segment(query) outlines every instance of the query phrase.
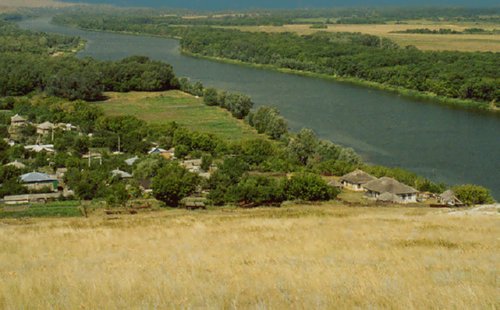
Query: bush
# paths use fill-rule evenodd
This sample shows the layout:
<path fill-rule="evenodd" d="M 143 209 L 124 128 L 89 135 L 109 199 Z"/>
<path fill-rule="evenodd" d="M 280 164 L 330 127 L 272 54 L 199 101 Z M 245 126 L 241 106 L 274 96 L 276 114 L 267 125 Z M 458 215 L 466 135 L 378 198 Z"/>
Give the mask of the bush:
<path fill-rule="evenodd" d="M 247 206 L 254 206 L 265 205 L 278 204 L 285 200 L 285 196 L 283 192 L 283 188 L 280 182 L 272 178 L 260 176 L 248 176 L 243 179 L 240 182 L 234 189 L 234 194 L 235 202 L 242 203 Z"/>
<path fill-rule="evenodd" d="M 322 201 L 330 200 L 336 197 L 339 192 L 335 188 L 331 187 L 319 176 L 314 174 L 306 173 L 302 173 L 293 176 L 293 177 L 285 182 L 285 186 L 284 191 L 286 196 L 288 200 Z"/>
<path fill-rule="evenodd" d="M 466 204 L 470 206 L 472 205 L 494 203 L 494 199 L 491 195 L 489 190 L 481 186 L 466 184 L 468 185 L 461 185 L 453 187 L 453 190 L 458 199 L 459 199 Z"/>

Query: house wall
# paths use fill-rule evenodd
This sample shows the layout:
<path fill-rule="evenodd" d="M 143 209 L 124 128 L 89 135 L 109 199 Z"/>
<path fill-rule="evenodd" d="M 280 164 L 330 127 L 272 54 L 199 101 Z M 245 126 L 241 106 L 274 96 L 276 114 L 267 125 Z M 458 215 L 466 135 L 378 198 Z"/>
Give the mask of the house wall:
<path fill-rule="evenodd" d="M 406 195 L 397 195 L 402 199 L 402 203 L 416 203 L 417 201 L 417 194 L 408 194 Z"/>
<path fill-rule="evenodd" d="M 57 190 L 58 182 L 56 181 L 52 181 L 50 182 L 32 183 L 28 183 L 24 184 L 25 187 L 32 191 L 36 191 L 48 188 L 52 191 L 56 191 Z"/>
<path fill-rule="evenodd" d="M 355 184 L 344 181 L 342 183 L 343 187 L 350 190 L 355 191 L 361 192 L 365 190 L 364 189 L 361 184 Z"/>

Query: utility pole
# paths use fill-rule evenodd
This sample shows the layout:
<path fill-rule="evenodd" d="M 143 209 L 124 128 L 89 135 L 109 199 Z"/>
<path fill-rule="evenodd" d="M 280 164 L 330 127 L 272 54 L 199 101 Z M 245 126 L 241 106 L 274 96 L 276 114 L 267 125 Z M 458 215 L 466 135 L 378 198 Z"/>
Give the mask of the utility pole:
<path fill-rule="evenodd" d="M 120 154 L 121 150 L 121 144 L 120 135 L 118 135 L 118 151 Z"/>

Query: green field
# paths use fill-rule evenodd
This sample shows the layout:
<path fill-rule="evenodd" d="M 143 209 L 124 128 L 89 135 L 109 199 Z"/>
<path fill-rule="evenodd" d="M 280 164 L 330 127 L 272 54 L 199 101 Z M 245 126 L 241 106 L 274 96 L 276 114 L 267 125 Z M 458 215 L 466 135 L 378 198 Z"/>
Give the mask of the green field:
<path fill-rule="evenodd" d="M 109 99 L 99 103 L 108 115 L 133 115 L 150 123 L 157 124 L 175 121 L 191 130 L 196 131 L 215 134 L 221 138 L 235 140 L 256 138 L 260 136 L 255 130 L 243 121 L 235 119 L 229 112 L 221 108 L 203 105 L 203 98 L 198 98 L 180 91 L 174 90 L 165 92 L 142 92 L 120 93 L 106 93 Z"/>
<path fill-rule="evenodd" d="M 52 218 L 63 217 L 79 217 L 83 215 L 80 209 L 80 203 L 77 201 L 62 201 L 60 202 L 53 202 L 45 204 L 34 204 L 14 206 L 6 206 L 0 207 L 0 219 L 11 218 L 19 218 L 48 217 Z"/>

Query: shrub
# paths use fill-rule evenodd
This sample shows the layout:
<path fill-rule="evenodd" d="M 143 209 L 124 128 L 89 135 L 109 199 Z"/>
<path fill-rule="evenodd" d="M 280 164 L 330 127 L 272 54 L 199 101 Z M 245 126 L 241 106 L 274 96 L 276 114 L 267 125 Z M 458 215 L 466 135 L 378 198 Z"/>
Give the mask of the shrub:
<path fill-rule="evenodd" d="M 159 171 L 157 176 L 153 178 L 152 188 L 155 198 L 166 203 L 168 206 L 177 207 L 180 201 L 194 192 L 200 181 L 198 176 L 188 171 L 175 163 L 170 163 Z"/>
<path fill-rule="evenodd" d="M 319 176 L 314 174 L 306 173 L 302 173 L 293 176 L 293 177 L 285 182 L 284 192 L 288 200 L 322 201 L 329 200 L 335 198 L 338 194 L 338 190 L 331 187 Z"/>
<path fill-rule="evenodd" d="M 483 204 L 493 203 L 495 201 L 491 195 L 489 190 L 481 186 L 466 184 L 468 185 L 461 185 L 453 187 L 453 190 L 458 199 L 459 199 L 463 202 L 468 205 Z"/>

